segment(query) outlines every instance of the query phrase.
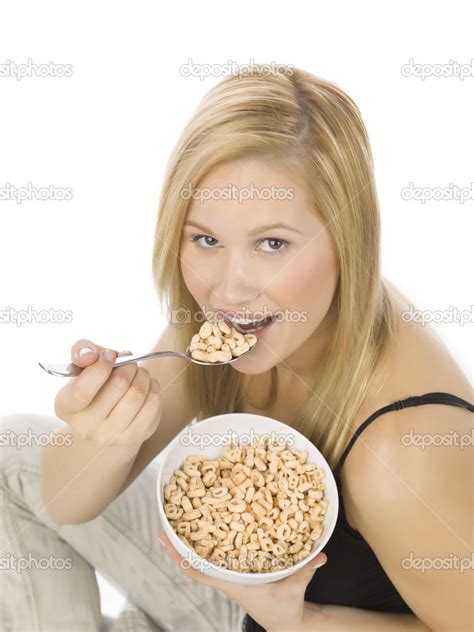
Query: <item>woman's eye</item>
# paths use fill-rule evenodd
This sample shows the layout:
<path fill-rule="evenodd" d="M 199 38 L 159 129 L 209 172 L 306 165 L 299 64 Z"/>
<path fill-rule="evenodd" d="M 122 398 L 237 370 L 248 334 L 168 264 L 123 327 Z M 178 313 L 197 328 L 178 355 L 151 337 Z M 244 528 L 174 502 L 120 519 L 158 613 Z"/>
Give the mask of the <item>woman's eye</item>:
<path fill-rule="evenodd" d="M 199 235 L 194 235 L 191 240 L 193 242 L 198 242 L 199 246 L 203 248 L 207 248 L 206 247 L 199 243 L 199 240 L 203 238 L 207 240 L 213 240 L 214 242 L 218 241 L 216 240 L 210 236 L 206 235 L 201 235 L 197 234 Z M 209 246 L 210 245 L 206 240 L 207 246 Z"/>
<path fill-rule="evenodd" d="M 272 252 L 277 253 L 281 252 L 288 247 L 288 242 L 285 241 L 280 239 L 274 238 L 267 238 L 263 240 L 262 241 L 262 242 L 267 241 L 271 243 L 272 243 L 272 241 L 274 246 L 276 241 L 278 246 L 278 244 L 283 244 L 285 245 L 281 248 L 276 248 L 270 247 L 270 250 L 264 251 L 265 252 Z"/>
<path fill-rule="evenodd" d="M 287 248 L 289 244 L 284 240 L 279 239 L 275 238 L 266 238 L 259 243 L 269 242 L 270 246 L 269 250 L 263 250 L 263 252 L 270 253 L 280 253 Z M 213 246 L 219 241 L 214 238 L 208 235 L 196 234 L 191 239 L 192 242 L 198 243 L 199 247 L 206 249 L 213 249 Z M 203 238 L 205 242 L 200 242 Z"/>

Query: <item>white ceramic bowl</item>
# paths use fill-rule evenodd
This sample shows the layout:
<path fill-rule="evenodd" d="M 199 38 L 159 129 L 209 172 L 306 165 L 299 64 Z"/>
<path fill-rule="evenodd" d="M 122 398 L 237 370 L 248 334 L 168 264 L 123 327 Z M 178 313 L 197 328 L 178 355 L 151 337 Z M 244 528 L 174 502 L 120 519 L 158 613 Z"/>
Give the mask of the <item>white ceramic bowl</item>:
<path fill-rule="evenodd" d="M 163 451 L 161 465 L 159 469 L 157 485 L 158 509 L 163 528 L 175 548 L 185 560 L 195 568 L 215 578 L 235 583 L 251 585 L 267 583 L 282 579 L 297 571 L 306 564 L 322 550 L 333 532 L 337 519 L 339 502 L 337 487 L 332 471 L 321 453 L 306 437 L 289 426 L 272 418 L 259 415 L 243 413 L 231 413 L 211 417 L 189 426 L 174 438 Z M 225 440 L 241 440 L 243 445 L 251 443 L 253 437 L 263 434 L 268 435 L 282 442 L 284 436 L 288 443 L 288 448 L 295 448 L 308 451 L 307 463 L 314 463 L 325 472 L 325 486 L 324 499 L 328 501 L 321 537 L 314 542 L 310 554 L 291 567 L 275 571 L 258 573 L 244 573 L 217 566 L 198 555 L 184 543 L 174 531 L 164 512 L 163 497 L 164 487 L 169 481 L 175 469 L 180 468 L 185 458 L 193 454 L 202 455 L 211 460 L 221 457 L 225 451 Z"/>

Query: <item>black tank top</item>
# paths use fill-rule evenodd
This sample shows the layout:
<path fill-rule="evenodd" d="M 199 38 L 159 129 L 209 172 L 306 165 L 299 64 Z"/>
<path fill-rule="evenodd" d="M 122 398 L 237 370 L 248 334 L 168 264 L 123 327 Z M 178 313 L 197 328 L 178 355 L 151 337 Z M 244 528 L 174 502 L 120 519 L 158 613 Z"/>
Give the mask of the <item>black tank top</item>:
<path fill-rule="evenodd" d="M 452 394 L 441 392 L 433 392 L 418 396 L 412 396 L 385 406 L 376 411 L 358 427 L 335 467 L 334 473 L 339 495 L 339 512 L 335 528 L 329 540 L 322 551 L 327 554 L 327 563 L 317 571 L 307 587 L 305 594 L 305 601 L 326 604 L 340 605 L 384 612 L 414 614 L 399 594 L 380 564 L 375 554 L 359 532 L 351 528 L 346 519 L 341 489 L 340 472 L 351 448 L 362 431 L 375 419 L 386 412 L 423 404 L 442 404 L 466 408 L 474 413 L 474 406 L 466 401 Z M 243 621 L 242 628 L 243 632 L 266 632 L 247 614 Z"/>

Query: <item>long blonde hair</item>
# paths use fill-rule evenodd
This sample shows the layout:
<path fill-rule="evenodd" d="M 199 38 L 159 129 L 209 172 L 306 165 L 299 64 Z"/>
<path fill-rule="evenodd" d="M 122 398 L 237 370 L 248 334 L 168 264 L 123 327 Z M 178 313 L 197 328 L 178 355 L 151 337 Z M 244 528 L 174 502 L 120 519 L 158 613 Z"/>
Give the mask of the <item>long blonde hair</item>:
<path fill-rule="evenodd" d="M 182 324 L 173 326 L 176 349 L 184 350 L 199 327 L 201 309 L 184 285 L 179 263 L 181 233 L 189 202 L 181 192 L 197 186 L 202 177 L 220 162 L 248 156 L 273 156 L 295 161 L 304 170 L 306 182 L 318 213 L 323 220 L 336 246 L 340 275 L 332 306 L 335 310 L 336 319 L 330 341 L 320 361 L 294 427 L 311 440 L 321 451 L 332 468 L 336 465 L 351 433 L 349 425 L 363 402 L 377 367 L 386 354 L 394 338 L 396 316 L 389 292 L 380 272 L 380 221 L 371 150 L 366 130 L 357 106 L 338 86 L 293 66 L 270 73 L 255 66 L 250 76 L 232 75 L 221 81 L 206 94 L 179 139 L 169 159 L 160 201 L 153 248 L 152 271 L 157 292 L 163 304 L 180 307 L 187 315 Z M 229 365 L 208 367 L 188 363 L 185 375 L 188 395 L 198 421 L 213 415 L 239 411 L 244 376 Z M 276 370 L 272 367 L 269 399 L 277 393 Z"/>

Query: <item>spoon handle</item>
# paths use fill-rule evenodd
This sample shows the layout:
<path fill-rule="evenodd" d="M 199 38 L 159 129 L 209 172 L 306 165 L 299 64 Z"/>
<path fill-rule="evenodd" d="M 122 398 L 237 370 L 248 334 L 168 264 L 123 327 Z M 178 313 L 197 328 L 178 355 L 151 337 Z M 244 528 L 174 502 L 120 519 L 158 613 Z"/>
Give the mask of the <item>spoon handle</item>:
<path fill-rule="evenodd" d="M 147 353 L 141 356 L 136 356 L 128 357 L 125 359 L 121 359 L 117 361 L 112 368 L 130 363 L 136 362 L 140 360 L 149 359 L 159 357 L 177 357 L 188 360 L 192 359 L 185 353 L 178 352 L 172 351 L 159 351 L 157 352 L 153 352 Z"/>
<path fill-rule="evenodd" d="M 47 372 L 53 375 L 67 377 L 71 377 L 78 376 L 84 369 L 72 363 L 67 364 L 51 363 L 44 363 L 38 362 L 39 366 Z M 114 369 L 119 366 L 143 360 L 159 357 L 173 356 L 188 360 L 193 360 L 190 356 L 185 353 L 170 351 L 161 351 L 157 352 L 152 352 L 139 356 L 129 356 L 125 359 L 118 359 L 111 368 Z"/>

